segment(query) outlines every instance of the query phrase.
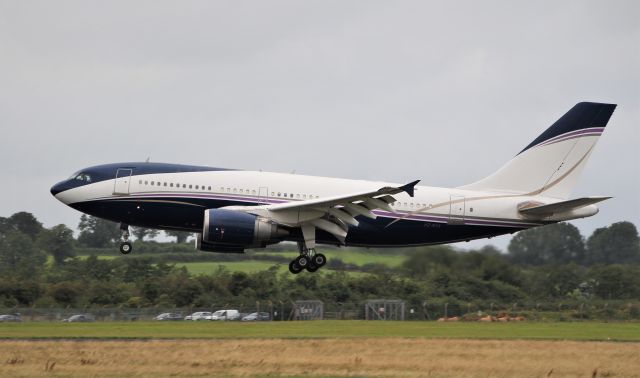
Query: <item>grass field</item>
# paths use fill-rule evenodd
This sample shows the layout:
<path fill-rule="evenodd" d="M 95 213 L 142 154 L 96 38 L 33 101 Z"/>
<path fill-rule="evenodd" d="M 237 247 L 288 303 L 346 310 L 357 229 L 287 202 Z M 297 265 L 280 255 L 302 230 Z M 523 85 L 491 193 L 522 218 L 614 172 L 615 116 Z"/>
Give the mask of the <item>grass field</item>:
<path fill-rule="evenodd" d="M 300 376 L 333 377 L 343 376 L 474 377 L 640 377 L 640 324 L 632 323 L 465 323 L 342 321 L 249 323 L 229 322 L 204 322 L 52 323 L 28 323 L 0 324 L 0 377 L 35 377 L 46 376 L 73 377 L 100 376 L 112 377 L 223 376 Z"/>
<path fill-rule="evenodd" d="M 554 341 L 440 340 L 390 338 L 386 339 L 331 339 L 309 340 L 274 339 L 213 340 L 95 341 L 0 341 L 0 377 L 39 377 L 43 376 L 72 377 L 99 376 L 103 377 L 234 376 L 252 377 L 298 376 L 333 377 L 342 376 L 421 377 L 637 377 L 640 371 L 640 344 L 629 343 Z"/>
<path fill-rule="evenodd" d="M 191 274 L 211 274 L 217 270 L 221 266 L 225 266 L 228 271 L 237 272 L 235 271 L 247 273 L 261 271 L 268 269 L 277 263 L 267 261 L 247 260 L 248 261 L 226 262 L 199 262 L 175 263 L 175 267 L 186 267 Z M 284 267 L 284 264 L 278 264 L 280 265 Z"/>
<path fill-rule="evenodd" d="M 368 264 L 380 264 L 392 267 L 396 267 L 401 265 L 406 260 L 407 256 L 404 254 L 399 253 L 393 254 L 392 253 L 386 254 L 377 253 L 373 251 L 369 251 L 365 249 L 329 249 L 323 250 L 320 247 L 320 251 L 327 256 L 327 260 L 333 258 L 342 260 L 344 263 L 351 264 L 358 266 L 362 266 Z M 292 259 L 299 254 L 294 251 L 290 252 L 256 252 L 256 254 L 264 254 L 280 256 L 285 256 Z"/>
<path fill-rule="evenodd" d="M 7 323 L 0 324 L 0 338 L 6 339 L 35 338 L 85 338 L 168 339 L 197 338 L 214 339 L 247 338 L 374 338 L 399 337 L 409 338 L 490 339 L 569 340 L 614 341 L 631 341 L 640 342 L 640 323 L 597 323 L 593 322 L 555 323 L 523 322 L 501 323 L 448 323 L 430 322 L 318 321 L 299 322 L 271 322 L 253 323 L 231 322 L 107 322 L 85 323 L 53 323 L 41 322 Z"/>
<path fill-rule="evenodd" d="M 268 251 L 268 249 L 264 251 L 253 251 L 243 256 L 246 260 L 230 262 L 220 262 L 208 261 L 183 263 L 177 262 L 176 266 L 186 266 L 189 271 L 194 274 L 209 273 L 214 270 L 220 265 L 226 265 L 228 270 L 235 271 L 253 272 L 267 269 L 275 263 L 272 262 L 252 259 L 252 255 L 263 255 L 278 256 L 286 258 L 287 260 L 292 259 L 298 255 L 297 251 L 283 252 Z M 393 254 L 395 253 L 384 254 L 364 249 L 352 249 L 346 248 L 338 249 L 330 248 L 332 249 L 320 250 L 330 259 L 339 259 L 345 263 L 361 267 L 367 264 L 379 264 L 391 267 L 398 267 L 406 260 L 407 256 L 401 253 Z M 86 258 L 90 255 L 87 251 L 101 259 L 114 259 L 123 256 L 109 249 L 90 249 L 92 250 L 83 250 L 79 254 L 80 258 Z M 160 256 L 163 254 L 146 254 L 150 256 Z M 194 250 L 192 253 L 197 254 L 202 253 Z"/>

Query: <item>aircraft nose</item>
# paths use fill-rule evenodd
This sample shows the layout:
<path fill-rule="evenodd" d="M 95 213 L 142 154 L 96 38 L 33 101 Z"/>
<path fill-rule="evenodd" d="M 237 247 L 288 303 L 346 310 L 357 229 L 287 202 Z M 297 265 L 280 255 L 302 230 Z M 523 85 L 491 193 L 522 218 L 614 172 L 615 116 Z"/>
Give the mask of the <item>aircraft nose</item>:
<path fill-rule="evenodd" d="M 51 187 L 50 191 L 53 196 L 57 196 L 56 195 L 66 189 L 64 187 L 64 182 L 60 182 Z"/>

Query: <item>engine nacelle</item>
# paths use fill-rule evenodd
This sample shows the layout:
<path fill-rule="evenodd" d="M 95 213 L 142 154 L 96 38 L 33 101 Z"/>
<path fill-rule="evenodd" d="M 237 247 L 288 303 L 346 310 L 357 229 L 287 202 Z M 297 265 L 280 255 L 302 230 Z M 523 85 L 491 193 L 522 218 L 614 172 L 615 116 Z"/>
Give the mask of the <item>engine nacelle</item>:
<path fill-rule="evenodd" d="M 272 221 L 255 215 L 233 210 L 219 209 L 205 209 L 203 232 L 197 239 L 196 244 L 197 248 L 204 251 L 235 253 L 241 253 L 246 248 L 261 248 L 267 245 L 279 242 L 281 238 L 289 234 L 289 232 Z"/>
<path fill-rule="evenodd" d="M 202 239 L 202 232 L 196 236 L 195 245 L 197 250 L 208 252 L 227 253 L 244 253 L 244 247 L 242 246 L 223 245 L 204 242 Z"/>

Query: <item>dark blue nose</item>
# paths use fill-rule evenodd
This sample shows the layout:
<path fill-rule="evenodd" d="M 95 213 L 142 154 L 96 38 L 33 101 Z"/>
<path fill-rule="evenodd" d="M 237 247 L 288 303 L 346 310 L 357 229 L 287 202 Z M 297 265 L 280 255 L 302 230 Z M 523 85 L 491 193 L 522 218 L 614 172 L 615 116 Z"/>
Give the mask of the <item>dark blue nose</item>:
<path fill-rule="evenodd" d="M 64 181 L 62 182 L 60 182 L 51 187 L 50 191 L 53 196 L 54 196 L 63 191 L 67 189 L 68 189 L 68 185 L 64 185 L 67 183 Z"/>

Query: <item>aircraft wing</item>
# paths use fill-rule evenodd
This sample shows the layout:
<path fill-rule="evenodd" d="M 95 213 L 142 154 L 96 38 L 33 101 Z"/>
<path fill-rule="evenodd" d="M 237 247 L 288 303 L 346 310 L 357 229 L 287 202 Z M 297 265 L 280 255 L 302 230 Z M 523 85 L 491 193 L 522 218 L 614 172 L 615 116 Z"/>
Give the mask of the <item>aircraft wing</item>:
<path fill-rule="evenodd" d="M 413 197 L 415 185 L 421 180 L 417 180 L 410 183 L 396 187 L 383 187 L 377 190 L 343 195 L 278 204 L 259 206 L 252 208 L 238 209 L 266 217 L 281 224 L 293 227 L 301 227 L 306 243 L 312 245 L 315 241 L 315 228 L 321 229 L 335 236 L 343 244 L 348 230 L 348 225 L 358 226 L 357 215 L 375 219 L 376 215 L 372 211 L 378 209 L 394 212 L 390 205 L 397 200 L 392 195 L 405 192 Z"/>

